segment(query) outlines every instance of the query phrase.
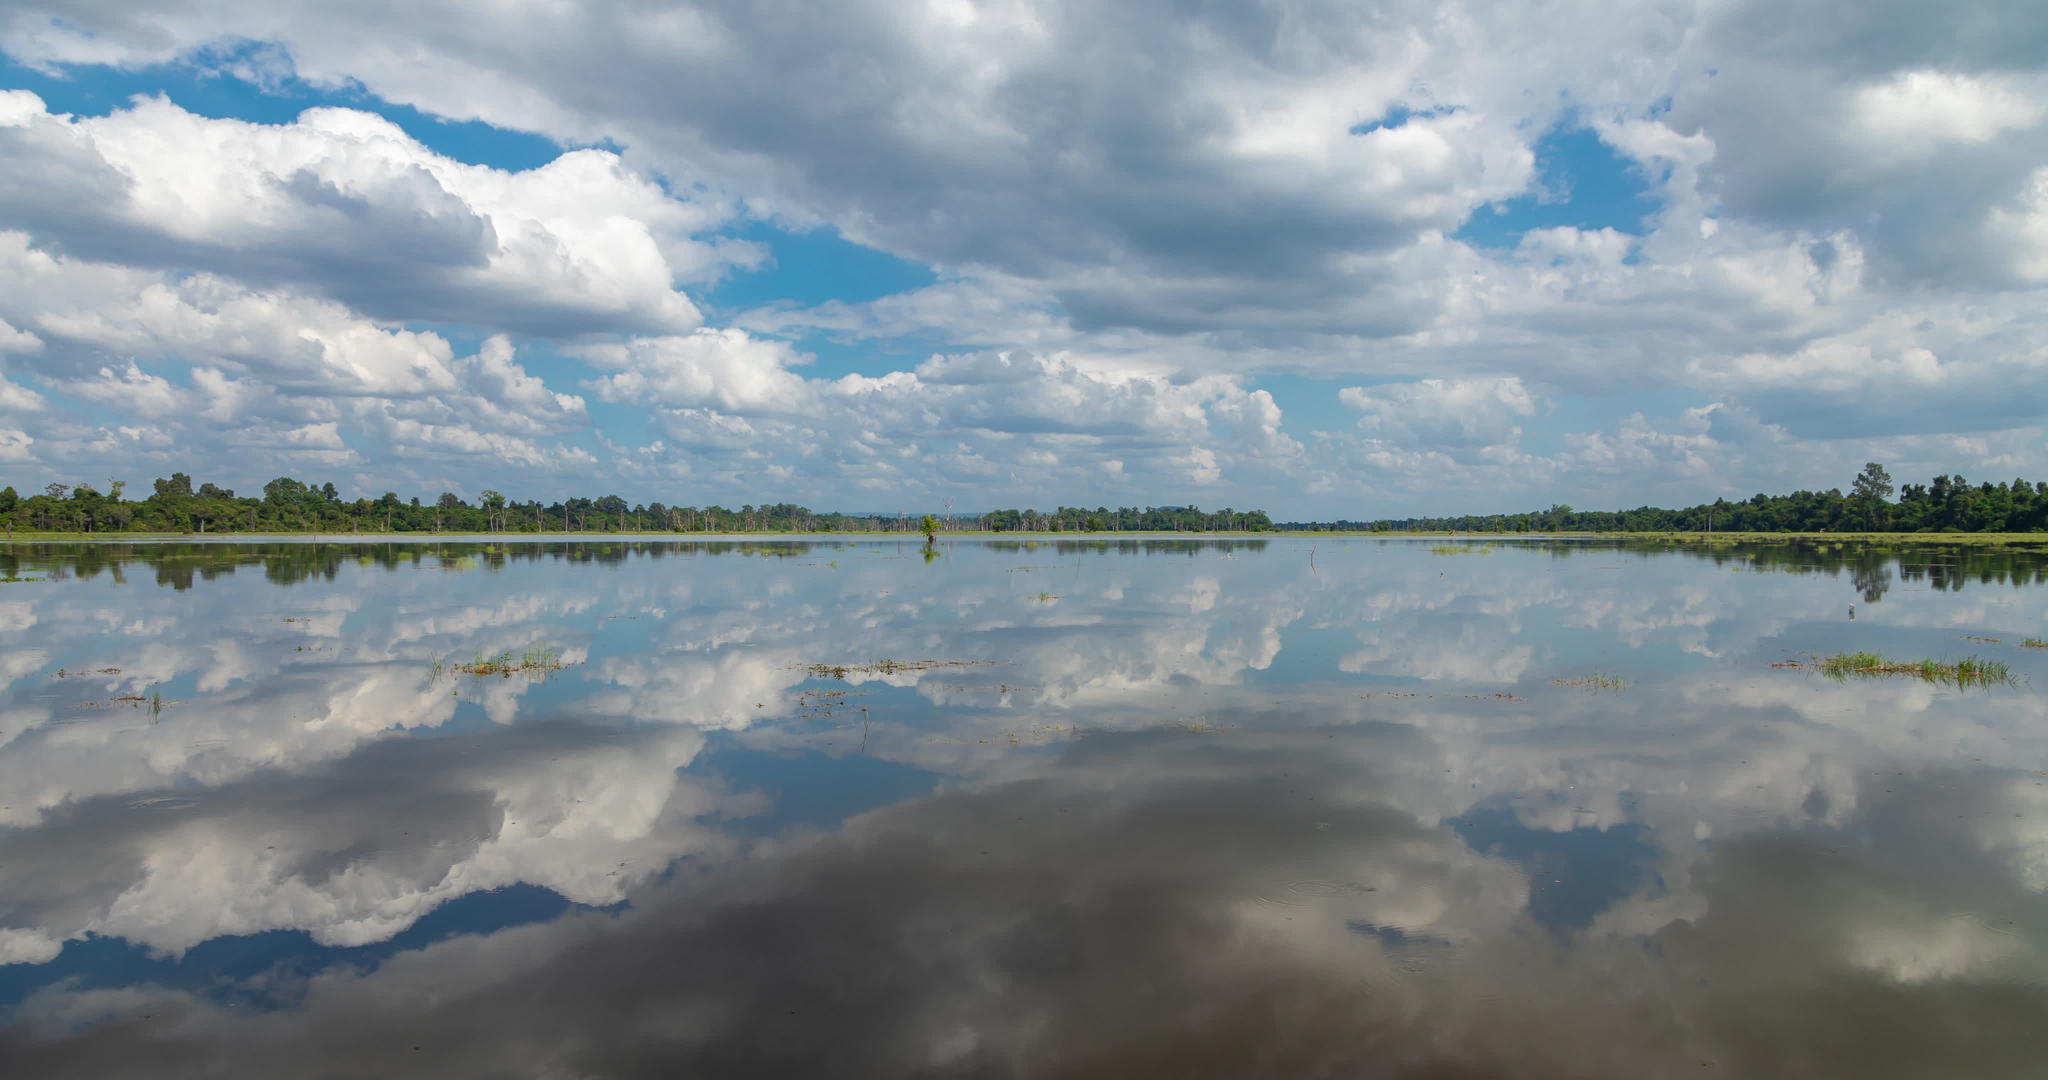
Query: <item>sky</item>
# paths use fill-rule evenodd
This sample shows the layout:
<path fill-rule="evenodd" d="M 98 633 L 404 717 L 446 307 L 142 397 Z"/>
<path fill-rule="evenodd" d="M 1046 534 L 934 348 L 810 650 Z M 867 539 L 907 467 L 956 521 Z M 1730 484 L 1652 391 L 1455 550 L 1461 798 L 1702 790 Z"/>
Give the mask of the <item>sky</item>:
<path fill-rule="evenodd" d="M 1680 503 L 1847 484 L 1869 459 L 1903 480 L 2048 478 L 2048 6 L 2017 2 L 1301 0 L 1096 3 L 854 0 L 839 3 L 360 0 L 16 0 L 0 27 L 0 484 L 128 482 L 132 495 L 173 470 L 249 492 L 277 474 L 336 484 L 347 494 L 620 495 L 682 506 L 790 501 L 847 512 L 1108 504 L 1259 508 L 1295 520 Z"/>

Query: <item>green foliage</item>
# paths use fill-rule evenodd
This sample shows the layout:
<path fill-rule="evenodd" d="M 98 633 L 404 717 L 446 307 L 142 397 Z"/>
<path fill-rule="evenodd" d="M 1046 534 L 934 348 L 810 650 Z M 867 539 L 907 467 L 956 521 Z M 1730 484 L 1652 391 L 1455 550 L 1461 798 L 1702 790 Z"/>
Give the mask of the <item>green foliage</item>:
<path fill-rule="evenodd" d="M 1879 677 L 1900 675 L 1917 678 L 1928 682 L 1959 686 L 2013 682 L 2009 666 L 2003 662 L 1966 657 L 1953 662 L 1944 662 L 1928 659 L 1913 661 L 1895 660 L 1869 650 L 1823 657 L 1817 665 L 1823 673 L 1838 680 L 1852 677 Z"/>
<path fill-rule="evenodd" d="M 1683 509 L 1645 507 L 1619 511 L 1582 511 L 1563 505 L 1526 513 L 1387 519 L 1372 522 L 1284 523 L 1281 528 L 1442 532 L 1536 533 L 1568 532 L 1829 532 L 1890 530 L 1904 532 L 2048 532 L 2048 483 L 2023 480 L 1972 485 L 1959 475 L 1937 476 L 1928 484 L 1903 484 L 1892 503 L 1892 478 L 1880 463 L 1867 463 L 1846 495 L 1837 488 L 1821 492 L 1800 490 L 1786 495 L 1757 494 L 1742 501 L 1720 500 Z"/>
<path fill-rule="evenodd" d="M 314 484 L 283 476 L 264 484 L 261 498 L 245 498 L 208 482 L 195 487 L 190 475 L 179 472 L 154 481 L 147 499 L 124 500 L 121 481 L 112 481 L 104 494 L 88 484 L 53 483 L 25 499 L 10 487 L 0 491 L 0 525 L 11 531 L 194 533 L 413 533 L 460 532 L 553 533 L 612 532 L 717 533 L 923 532 L 930 541 L 940 528 L 936 516 L 820 514 L 797 504 L 673 506 L 657 501 L 636 505 L 615 494 L 568 498 L 548 504 L 512 499 L 494 489 L 482 490 L 473 505 L 454 492 L 443 492 L 428 503 L 387 491 L 375 498 L 345 499 L 334 483 Z M 1123 531 L 1259 531 L 1272 528 L 1269 518 L 1260 511 L 1205 514 L 1192 507 L 1087 510 L 1063 507 L 1052 513 L 1014 509 L 965 518 L 960 525 L 985 531 L 1028 529 L 1061 532 L 1093 528 Z"/>
<path fill-rule="evenodd" d="M 478 677 L 496 676 L 507 677 L 518 672 L 536 678 L 542 678 L 567 666 L 554 648 L 547 646 L 534 646 L 526 649 L 517 657 L 508 650 L 489 656 L 479 651 L 471 661 L 452 665 L 454 671 Z M 431 668 L 432 675 L 438 680 L 443 670 L 442 662 L 436 661 Z"/>
<path fill-rule="evenodd" d="M 1851 501 L 1862 516 L 1866 527 L 1873 530 L 1882 529 L 1886 520 L 1889 500 L 1894 490 L 1890 476 L 1880 463 L 1868 462 L 1852 484 Z"/>

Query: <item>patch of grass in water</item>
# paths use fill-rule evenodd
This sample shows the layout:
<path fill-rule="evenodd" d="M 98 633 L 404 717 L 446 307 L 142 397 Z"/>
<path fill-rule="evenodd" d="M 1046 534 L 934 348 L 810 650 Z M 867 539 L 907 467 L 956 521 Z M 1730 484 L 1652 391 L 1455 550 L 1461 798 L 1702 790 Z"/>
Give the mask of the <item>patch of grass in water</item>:
<path fill-rule="evenodd" d="M 1495 545 L 1432 545 L 1429 550 L 1431 554 L 1442 556 L 1469 554 L 1490 554 L 1494 549 Z"/>
<path fill-rule="evenodd" d="M 1931 659 L 1899 660 L 1866 650 L 1819 658 L 1817 666 L 1825 674 L 1839 681 L 1854 676 L 1865 677 L 1908 676 L 1932 683 L 1957 686 L 1999 684 L 2009 684 L 2015 681 L 2006 663 L 1974 657 L 1965 657 L 1950 663 Z"/>
<path fill-rule="evenodd" d="M 2036 638 L 2026 638 L 2021 641 L 2022 646 L 2036 648 L 2048 648 L 2048 640 Z"/>
<path fill-rule="evenodd" d="M 904 672 L 920 672 L 934 669 L 986 665 L 994 661 L 978 660 L 950 661 L 934 659 L 910 661 L 899 661 L 885 659 L 869 664 L 824 664 L 820 663 L 804 665 L 804 669 L 810 677 L 822 679 L 830 678 L 844 680 L 851 674 L 874 674 L 889 675 Z"/>
<path fill-rule="evenodd" d="M 1629 684 L 1622 677 L 1596 672 L 1589 676 L 1578 678 L 1560 678 L 1552 680 L 1556 685 L 1571 686 L 1594 690 L 1611 689 L 1620 689 Z"/>
<path fill-rule="evenodd" d="M 543 676 L 568 666 L 551 646 L 532 646 L 516 656 L 508 650 L 489 657 L 479 652 L 472 661 L 451 665 L 455 671 L 479 677 L 495 676 L 508 677 L 516 673 Z M 443 668 L 443 662 L 435 661 L 431 669 L 437 678 Z"/>

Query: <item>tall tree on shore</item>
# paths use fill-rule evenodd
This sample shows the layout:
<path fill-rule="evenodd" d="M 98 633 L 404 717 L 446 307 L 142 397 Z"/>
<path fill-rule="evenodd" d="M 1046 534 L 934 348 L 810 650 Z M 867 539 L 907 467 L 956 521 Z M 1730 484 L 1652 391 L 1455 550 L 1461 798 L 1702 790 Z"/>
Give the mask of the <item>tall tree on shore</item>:
<path fill-rule="evenodd" d="M 1881 530 L 1884 524 L 1883 520 L 1889 508 L 1887 501 L 1894 491 L 1891 477 L 1883 466 L 1876 462 L 1867 462 L 1852 484 L 1851 501 L 1861 513 L 1869 529 L 1873 531 Z"/>

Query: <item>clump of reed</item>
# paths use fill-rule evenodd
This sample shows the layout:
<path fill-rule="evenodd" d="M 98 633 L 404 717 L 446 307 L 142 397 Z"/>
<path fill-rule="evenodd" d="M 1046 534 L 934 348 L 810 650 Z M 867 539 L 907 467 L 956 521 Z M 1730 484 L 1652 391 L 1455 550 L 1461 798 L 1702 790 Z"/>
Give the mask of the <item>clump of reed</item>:
<path fill-rule="evenodd" d="M 490 656 L 479 651 L 471 661 L 450 665 L 454 671 L 478 677 L 509 677 L 516 673 L 543 676 L 567 666 L 552 646 L 530 646 L 517 656 L 508 650 Z M 442 661 L 435 661 L 431 669 L 437 679 L 443 668 Z"/>
<path fill-rule="evenodd" d="M 2014 681 L 2008 665 L 1999 661 L 1968 657 L 1949 662 L 1932 659 L 1900 660 L 1866 650 L 1821 657 L 1817 665 L 1822 672 L 1832 678 L 1904 676 L 1918 678 L 1926 682 L 1956 686 L 2006 684 Z"/>
<path fill-rule="evenodd" d="M 1573 678 L 1558 678 L 1553 680 L 1555 685 L 1570 686 L 1593 690 L 1617 690 L 1629 684 L 1622 677 L 1599 672 L 1595 672 L 1588 676 Z"/>
<path fill-rule="evenodd" d="M 2048 648 L 2048 640 L 2030 637 L 2022 640 L 2021 644 L 2026 647 L 2039 648 Z"/>
<path fill-rule="evenodd" d="M 847 679 L 850 674 L 875 674 L 888 675 L 907 672 L 920 672 L 937 669 L 986 665 L 993 661 L 924 659 L 912 661 L 899 661 L 885 659 L 869 664 L 831 664 L 817 663 L 804 665 L 804 669 L 811 678 Z"/>

